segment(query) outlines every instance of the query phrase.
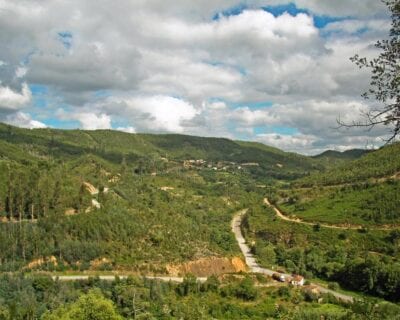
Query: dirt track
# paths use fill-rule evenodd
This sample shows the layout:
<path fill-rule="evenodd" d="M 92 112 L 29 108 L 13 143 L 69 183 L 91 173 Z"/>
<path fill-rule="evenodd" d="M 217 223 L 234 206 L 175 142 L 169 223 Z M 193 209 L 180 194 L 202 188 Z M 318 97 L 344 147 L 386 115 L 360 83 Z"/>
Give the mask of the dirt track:
<path fill-rule="evenodd" d="M 257 262 L 255 256 L 251 252 L 250 247 L 246 243 L 241 230 L 241 226 L 244 215 L 247 213 L 247 209 L 244 209 L 236 213 L 231 223 L 232 231 L 235 235 L 235 237 L 243 254 L 245 258 L 245 261 L 250 271 L 254 273 L 260 273 L 265 274 L 271 276 L 278 271 L 275 270 L 267 269 L 260 266 Z M 355 299 L 351 296 L 336 292 L 314 283 L 310 284 L 315 287 L 322 293 L 329 293 L 333 295 L 337 298 L 343 301 L 352 303 Z M 292 275 L 286 274 L 282 274 L 286 277 L 290 277 Z"/>
<path fill-rule="evenodd" d="M 359 225 L 333 225 L 315 222 L 310 222 L 302 221 L 302 220 L 298 218 L 294 219 L 287 216 L 282 213 L 278 208 L 271 204 L 267 198 L 264 198 L 264 204 L 274 209 L 275 212 L 277 216 L 278 217 L 283 220 L 291 222 L 305 225 L 314 226 L 317 224 L 321 227 L 333 229 L 349 230 L 359 230 L 363 228 L 363 226 Z M 367 227 L 368 229 L 375 230 L 391 230 L 396 228 L 398 227 L 390 227 L 387 226 L 383 227 Z"/>

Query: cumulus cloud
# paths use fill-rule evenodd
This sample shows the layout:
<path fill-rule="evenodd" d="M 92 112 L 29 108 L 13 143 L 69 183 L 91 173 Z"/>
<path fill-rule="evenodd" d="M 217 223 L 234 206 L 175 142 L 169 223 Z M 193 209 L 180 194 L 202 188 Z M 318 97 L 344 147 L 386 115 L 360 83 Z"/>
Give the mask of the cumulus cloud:
<path fill-rule="evenodd" d="M 92 110 L 88 109 L 83 111 L 79 109 L 75 110 L 70 110 L 66 111 L 63 109 L 58 109 L 56 112 L 57 117 L 62 120 L 66 121 L 73 120 L 78 121 L 83 129 L 89 130 L 106 129 L 111 129 L 111 117 L 105 113 L 98 110 Z"/>
<path fill-rule="evenodd" d="M 104 129 L 110 129 L 111 127 L 111 117 L 106 114 L 98 114 L 86 112 L 80 112 L 82 113 L 77 113 L 73 115 L 73 119 L 74 118 L 80 122 L 84 130 L 85 129 L 89 130 Z"/>
<path fill-rule="evenodd" d="M 117 127 L 116 130 L 119 131 L 125 132 L 128 133 L 136 133 L 136 129 L 134 127 L 130 126 L 126 127 Z"/>
<path fill-rule="evenodd" d="M 184 132 L 183 122 L 193 119 L 198 112 L 193 105 L 183 100 L 174 97 L 157 95 L 158 96 L 135 96 L 113 97 L 107 99 L 103 102 L 97 104 L 94 108 L 100 108 L 110 113 L 116 113 L 125 120 L 128 120 L 135 125 L 135 129 L 140 131 L 165 132 Z"/>
<path fill-rule="evenodd" d="M 31 129 L 38 128 L 43 128 L 47 127 L 45 124 L 39 121 L 32 119 L 30 115 L 26 113 L 21 112 L 17 112 L 7 116 L 5 122 L 12 125 Z"/>
<path fill-rule="evenodd" d="M 304 154 L 310 153 L 310 149 L 314 151 L 313 143 L 318 139 L 314 136 L 304 135 L 299 134 L 293 135 L 284 135 L 272 133 L 267 134 L 258 134 L 256 140 L 265 144 L 277 147 L 278 148 L 286 150 L 290 150 Z"/>
<path fill-rule="evenodd" d="M 60 120 L 76 120 L 84 129 L 116 128 L 129 132 L 174 132 L 235 138 L 244 136 L 294 150 L 298 147 L 310 151 L 333 145 L 354 145 L 368 138 L 374 139 L 384 131 L 380 130 L 374 134 L 355 131 L 343 134 L 330 130 L 340 115 L 348 120 L 358 119 L 359 111 L 369 107 L 358 96 L 368 88 L 368 74 L 354 66 L 348 59 L 356 53 L 370 57 L 377 53 L 372 43 L 386 35 L 389 27 L 389 20 L 380 1 L 372 0 L 359 1 L 293 0 L 297 7 L 307 9 L 308 13 L 272 15 L 261 7 L 288 4 L 281 0 L 206 0 L 199 2 L 180 0 L 142 0 L 114 3 L 111 11 L 108 1 L 0 0 L 0 120 L 11 114 L 15 116 L 26 106 L 34 107 L 34 112 L 55 115 Z M 329 23 L 322 29 L 316 28 L 314 15 L 340 17 L 339 21 Z M 26 83 L 44 86 L 47 93 L 41 93 L 40 99 L 48 103 L 32 106 L 38 99 L 38 94 L 30 91 Z M 272 131 L 277 127 L 288 127 L 299 133 L 283 136 Z M 245 104 L 269 101 L 273 107 L 253 109 Z M 246 8 L 233 15 L 224 14 L 235 7 Z M 61 106 L 67 111 L 53 112 Z"/>
<path fill-rule="evenodd" d="M 23 83 L 21 92 L 14 91 L 10 87 L 6 86 L 0 86 L 0 111 L 5 112 L 12 112 L 20 109 L 24 107 L 31 101 L 32 95 L 31 91 L 26 83 Z"/>

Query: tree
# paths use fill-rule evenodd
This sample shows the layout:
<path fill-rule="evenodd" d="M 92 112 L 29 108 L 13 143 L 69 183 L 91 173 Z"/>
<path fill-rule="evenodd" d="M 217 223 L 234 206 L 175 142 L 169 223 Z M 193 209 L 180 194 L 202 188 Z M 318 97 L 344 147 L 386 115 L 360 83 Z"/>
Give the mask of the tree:
<path fill-rule="evenodd" d="M 361 95 L 366 99 L 373 98 L 378 102 L 383 105 L 366 113 L 366 122 L 354 122 L 350 124 L 345 124 L 339 120 L 340 125 L 346 127 L 364 127 L 371 129 L 377 125 L 385 125 L 391 127 L 391 135 L 387 142 L 393 141 L 400 133 L 400 2 L 397 0 L 382 0 L 387 6 L 391 14 L 392 21 L 390 30 L 389 39 L 377 41 L 375 46 L 382 51 L 377 58 L 370 60 L 357 54 L 349 59 L 361 68 L 367 68 L 371 70 L 372 75 L 369 90 Z"/>
<path fill-rule="evenodd" d="M 43 315 L 41 319 L 44 320 L 51 320 L 55 319 L 60 320 L 121 320 L 123 319 L 117 312 L 111 300 L 105 299 L 99 290 L 93 290 L 86 294 L 81 296 L 76 302 L 69 305 L 65 307 L 63 306 L 51 313 L 48 312 Z"/>

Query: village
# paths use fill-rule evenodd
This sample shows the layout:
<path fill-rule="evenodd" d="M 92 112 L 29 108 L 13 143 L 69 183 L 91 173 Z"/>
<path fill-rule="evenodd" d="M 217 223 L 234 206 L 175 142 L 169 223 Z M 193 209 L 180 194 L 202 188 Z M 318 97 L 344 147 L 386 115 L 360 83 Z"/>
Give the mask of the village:
<path fill-rule="evenodd" d="M 222 171 L 231 170 L 241 170 L 245 167 L 258 167 L 259 163 L 255 162 L 251 162 L 241 163 L 239 164 L 235 162 L 225 161 L 208 161 L 201 159 L 191 159 L 189 160 L 183 160 L 183 167 L 186 169 L 199 169 L 206 168 L 217 171 L 218 170 L 224 170 Z"/>

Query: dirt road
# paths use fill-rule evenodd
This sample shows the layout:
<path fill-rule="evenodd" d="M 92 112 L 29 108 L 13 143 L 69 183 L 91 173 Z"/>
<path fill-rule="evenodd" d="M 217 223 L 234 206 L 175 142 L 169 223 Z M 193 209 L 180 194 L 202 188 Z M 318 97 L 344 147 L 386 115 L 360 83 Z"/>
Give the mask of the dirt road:
<path fill-rule="evenodd" d="M 245 261 L 250 271 L 254 273 L 260 273 L 265 274 L 271 276 L 278 271 L 275 270 L 267 269 L 260 266 L 257 262 L 255 256 L 251 252 L 250 247 L 246 243 L 241 230 L 241 226 L 243 218 L 247 211 L 247 209 L 244 209 L 236 213 L 231 223 L 232 231 L 235 235 L 235 237 L 244 256 L 245 257 Z M 351 296 L 336 292 L 314 283 L 310 283 L 315 287 L 322 293 L 329 293 L 333 295 L 337 298 L 345 302 L 350 302 L 350 303 L 354 301 L 353 297 Z M 291 277 L 291 274 L 282 274 L 286 277 Z"/>
<path fill-rule="evenodd" d="M 291 218 L 283 214 L 278 208 L 271 204 L 267 198 L 264 198 L 264 204 L 271 207 L 275 212 L 277 216 L 278 217 L 283 220 L 291 222 L 305 225 L 314 226 L 318 223 L 319 226 L 321 227 L 333 229 L 349 230 L 358 230 L 362 229 L 362 225 L 344 225 L 346 226 L 338 225 L 333 225 L 315 222 L 307 222 L 302 220 L 298 218 Z M 385 230 L 383 231 L 394 229 L 395 227 L 392 228 L 388 227 L 368 227 L 368 229 L 375 230 Z"/>

